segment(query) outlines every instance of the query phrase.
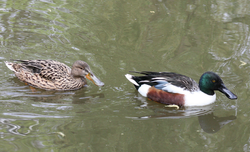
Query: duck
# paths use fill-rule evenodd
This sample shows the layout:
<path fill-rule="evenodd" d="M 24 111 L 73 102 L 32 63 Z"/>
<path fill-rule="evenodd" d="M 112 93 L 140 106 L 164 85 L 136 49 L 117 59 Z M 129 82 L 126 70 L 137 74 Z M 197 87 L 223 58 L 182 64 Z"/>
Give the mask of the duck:
<path fill-rule="evenodd" d="M 142 74 L 142 76 L 136 76 L 129 74 L 124 75 L 135 87 L 141 95 L 153 101 L 175 107 L 176 105 L 178 110 L 178 107 L 195 106 L 205 106 L 214 103 L 216 99 L 216 95 L 214 91 L 218 90 L 232 100 L 237 99 L 237 96 L 228 89 L 227 88 L 220 77 L 215 73 L 210 71 L 203 73 L 199 80 L 199 84 L 196 83 L 196 81 L 184 75 L 176 73 L 170 72 L 158 72 L 144 71 L 140 72 L 134 71 L 129 71 L 135 73 Z"/>
<path fill-rule="evenodd" d="M 86 62 L 79 60 L 75 61 L 71 68 L 65 64 L 54 60 L 13 60 L 18 62 L 13 62 L 5 61 L 6 66 L 12 71 L 14 72 L 16 77 L 21 81 L 33 87 L 48 90 L 76 90 L 81 88 L 87 84 L 86 78 L 93 82 L 96 86 L 102 86 L 105 84 L 101 81 L 94 75 L 89 66 Z"/>

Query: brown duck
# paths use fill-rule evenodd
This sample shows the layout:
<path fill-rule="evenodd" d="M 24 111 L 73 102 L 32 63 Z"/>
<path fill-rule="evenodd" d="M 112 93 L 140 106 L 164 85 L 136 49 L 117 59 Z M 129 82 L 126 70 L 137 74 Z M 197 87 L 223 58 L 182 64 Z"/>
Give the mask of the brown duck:
<path fill-rule="evenodd" d="M 73 64 L 72 69 L 63 63 L 57 61 L 49 60 L 16 60 L 14 61 L 18 61 L 21 63 L 14 63 L 6 61 L 5 62 L 6 66 L 12 71 L 14 72 L 18 79 L 32 86 L 43 89 L 50 90 L 74 90 L 82 88 L 86 83 L 87 83 L 85 78 L 87 78 L 92 81 L 92 82 L 98 86 L 102 86 L 105 84 L 99 80 L 93 73 L 90 69 L 89 65 L 85 62 L 80 60 L 77 61 Z"/>

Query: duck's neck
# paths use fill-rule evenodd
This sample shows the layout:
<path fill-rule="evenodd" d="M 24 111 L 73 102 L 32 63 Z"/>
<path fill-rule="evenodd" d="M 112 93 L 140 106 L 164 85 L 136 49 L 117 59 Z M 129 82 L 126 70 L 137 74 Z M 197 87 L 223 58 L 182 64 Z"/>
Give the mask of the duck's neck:
<path fill-rule="evenodd" d="M 83 77 L 77 77 L 79 76 L 76 77 L 72 75 L 71 76 L 73 80 L 74 81 L 79 84 L 83 84 L 81 83 L 86 84 L 86 79 Z"/>

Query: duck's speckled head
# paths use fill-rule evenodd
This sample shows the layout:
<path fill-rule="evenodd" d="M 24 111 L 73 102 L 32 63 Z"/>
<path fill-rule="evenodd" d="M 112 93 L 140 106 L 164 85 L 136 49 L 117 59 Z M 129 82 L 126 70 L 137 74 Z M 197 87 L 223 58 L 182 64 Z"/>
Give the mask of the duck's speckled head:
<path fill-rule="evenodd" d="M 76 78 L 79 77 L 85 77 L 90 80 L 96 85 L 98 86 L 102 86 L 105 84 L 102 82 L 94 75 L 89 66 L 86 62 L 79 60 L 75 62 L 72 67 L 71 74 L 72 76 Z"/>

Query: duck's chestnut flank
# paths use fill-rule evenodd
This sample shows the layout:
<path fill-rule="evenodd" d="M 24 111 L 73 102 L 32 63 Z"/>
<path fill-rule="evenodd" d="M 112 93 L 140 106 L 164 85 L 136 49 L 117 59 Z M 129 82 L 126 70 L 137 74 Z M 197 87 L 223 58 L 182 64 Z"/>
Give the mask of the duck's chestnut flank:
<path fill-rule="evenodd" d="M 170 104 L 170 105 L 174 104 L 180 106 L 184 106 L 184 96 L 183 94 L 175 93 L 171 93 L 161 90 L 157 89 L 154 87 L 150 87 L 147 94 L 147 97 L 152 100 L 163 104 Z"/>

